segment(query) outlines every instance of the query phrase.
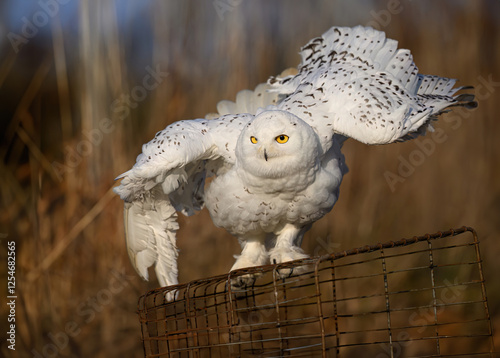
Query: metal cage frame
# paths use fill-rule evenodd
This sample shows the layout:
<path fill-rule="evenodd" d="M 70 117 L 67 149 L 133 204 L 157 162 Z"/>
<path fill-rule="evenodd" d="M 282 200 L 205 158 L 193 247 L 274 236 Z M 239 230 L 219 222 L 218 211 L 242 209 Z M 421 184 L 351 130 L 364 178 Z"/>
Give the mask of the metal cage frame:
<path fill-rule="evenodd" d="M 494 357 L 493 337 L 477 233 L 472 227 L 461 228 L 383 243 L 301 260 L 238 270 L 222 275 L 153 290 L 140 297 L 138 307 L 145 357 L 361 357 Z M 257 279 L 252 287 L 236 291 L 229 285 L 233 278 L 248 274 L 255 275 Z M 284 279 L 280 278 L 280 271 L 291 269 L 299 273 Z M 166 294 L 175 295 L 175 300 L 167 301 Z"/>

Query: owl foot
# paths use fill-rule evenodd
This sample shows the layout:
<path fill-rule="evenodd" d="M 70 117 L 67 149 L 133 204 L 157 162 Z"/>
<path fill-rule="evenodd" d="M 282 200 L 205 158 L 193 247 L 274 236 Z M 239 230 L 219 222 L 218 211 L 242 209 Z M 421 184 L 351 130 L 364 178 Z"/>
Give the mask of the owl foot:
<path fill-rule="evenodd" d="M 296 246 L 287 248 L 283 247 L 273 248 L 270 252 L 271 263 L 276 264 L 307 258 L 309 257 L 302 249 Z M 306 271 L 307 269 L 306 265 L 300 265 L 302 266 L 297 266 L 285 268 L 279 268 L 278 271 L 280 278 L 287 278 L 293 275 L 299 275 Z"/>
<path fill-rule="evenodd" d="M 249 250 L 250 246 L 251 245 L 247 245 L 247 251 L 244 250 L 240 256 L 235 256 L 236 260 L 230 271 L 251 267 L 263 265 L 267 262 L 268 258 L 266 251 L 260 249 L 260 245 L 258 246 L 258 250 L 253 251 Z M 257 273 L 243 274 L 239 276 L 231 278 L 231 289 L 236 290 L 240 290 L 244 289 L 253 285 L 258 275 Z"/>
<path fill-rule="evenodd" d="M 248 287 L 250 287 L 254 284 L 256 279 L 256 275 L 252 274 L 246 274 L 244 275 L 232 278 L 230 283 L 231 285 L 231 289 L 234 291 L 240 291 L 244 290 Z"/>

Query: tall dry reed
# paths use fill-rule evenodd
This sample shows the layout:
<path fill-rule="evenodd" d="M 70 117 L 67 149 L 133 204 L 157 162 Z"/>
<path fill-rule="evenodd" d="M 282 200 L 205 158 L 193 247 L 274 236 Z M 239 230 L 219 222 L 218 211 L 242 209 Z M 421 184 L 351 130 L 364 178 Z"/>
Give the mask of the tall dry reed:
<path fill-rule="evenodd" d="M 430 135 L 416 142 L 370 147 L 350 140 L 343 146 L 350 173 L 344 178 L 339 202 L 328 216 L 315 224 L 305 239 L 305 251 L 322 253 L 465 225 L 476 227 L 481 237 L 491 309 L 498 332 L 500 291 L 495 279 L 498 270 L 500 211 L 499 151 L 497 142 L 500 69 L 499 2 L 443 2 L 379 1 L 356 3 L 321 1 L 251 1 L 168 1 L 135 2 L 82 0 L 64 5 L 16 54 L 6 35 L 3 39 L 0 55 L 1 125 L 1 254 L 6 255 L 6 240 L 16 240 L 17 356 L 106 357 L 141 356 L 142 351 L 135 307 L 138 297 L 157 283 L 143 283 L 129 265 L 122 229 L 122 202 L 110 192 L 116 176 L 132 166 L 142 144 L 172 121 L 201 117 L 214 110 L 218 99 L 234 99 L 238 90 L 253 87 L 286 68 L 299 64 L 298 48 L 333 25 L 371 24 L 381 29 L 410 49 L 421 72 L 459 78 L 461 85 L 475 85 L 479 104 L 478 110 L 445 115 L 436 126 L 447 138 L 439 141 Z M 213 225 L 205 210 L 195 217 L 179 218 L 180 278 L 182 282 L 228 271 L 238 250 L 237 241 Z M 22 33 L 22 16 L 32 20 L 40 5 L 18 12 L 12 11 L 12 2 L 0 5 L 4 33 Z M 156 69 L 169 75 L 158 76 L 153 90 L 144 89 L 144 77 Z M 2 355 L 10 355 L 2 329 Z M 396 182 L 387 182 L 388 172 L 400 177 Z M 4 275 L 0 287 L 7 287 Z M 4 321 L 6 307 L 0 307 Z"/>

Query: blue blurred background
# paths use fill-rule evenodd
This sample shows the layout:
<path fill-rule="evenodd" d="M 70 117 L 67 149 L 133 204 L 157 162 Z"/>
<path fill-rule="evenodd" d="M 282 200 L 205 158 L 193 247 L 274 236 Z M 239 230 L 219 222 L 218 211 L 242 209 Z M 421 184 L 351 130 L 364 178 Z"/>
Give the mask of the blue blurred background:
<path fill-rule="evenodd" d="M 495 330 L 500 330 L 500 289 L 496 275 L 499 269 L 500 192 L 498 104 L 500 100 L 500 2 L 495 0 L 475 1 L 379 1 L 219 0 L 123 1 L 55 0 L 23 1 L 5 0 L 0 3 L 0 131 L 1 143 L 0 210 L 1 258 L 6 256 L 8 240 L 16 240 L 17 276 L 17 356 L 110 357 L 143 355 L 135 303 L 140 295 L 157 285 L 140 281 L 129 263 L 124 241 L 121 200 L 112 194 L 113 179 L 133 165 L 143 143 L 149 141 L 157 131 L 177 120 L 203 117 L 214 110 L 219 99 L 233 99 L 239 90 L 253 87 L 299 62 L 298 49 L 333 26 L 369 25 L 383 31 L 411 50 L 420 72 L 459 79 L 459 85 L 475 85 L 479 108 L 472 111 L 460 110 L 445 115 L 436 125 L 445 135 L 438 140 L 430 134 L 416 141 L 386 146 L 367 146 L 350 140 L 343 146 L 350 172 L 343 181 L 339 203 L 329 215 L 314 225 L 304 240 L 304 249 L 311 254 L 319 254 L 467 225 L 476 228 L 480 236 L 490 305 Z M 226 232 L 214 227 L 206 211 L 181 220 L 179 235 L 181 283 L 227 272 L 240 245 Z M 4 356 L 11 354 L 2 331 L 1 351 Z M 8 307 L 0 307 L 3 326 Z M 1 287 L 7 287 L 2 273 Z"/>

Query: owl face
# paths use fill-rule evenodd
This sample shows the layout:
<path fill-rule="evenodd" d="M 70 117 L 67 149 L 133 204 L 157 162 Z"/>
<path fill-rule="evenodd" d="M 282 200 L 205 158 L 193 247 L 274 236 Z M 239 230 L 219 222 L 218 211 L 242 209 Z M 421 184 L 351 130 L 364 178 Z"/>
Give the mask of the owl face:
<path fill-rule="evenodd" d="M 298 117 L 289 112 L 277 111 L 265 111 L 261 113 L 248 123 L 240 135 L 236 148 L 237 163 L 254 176 L 269 178 L 281 178 L 301 170 L 307 169 L 316 165 L 319 149 L 319 141 L 312 128 Z"/>

